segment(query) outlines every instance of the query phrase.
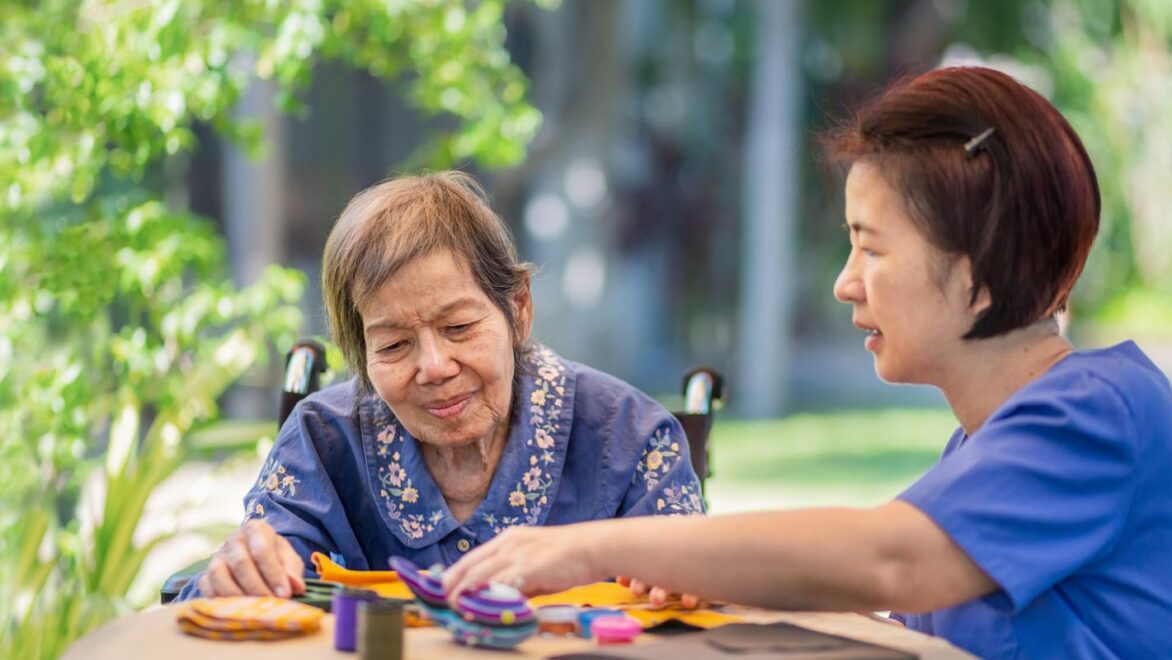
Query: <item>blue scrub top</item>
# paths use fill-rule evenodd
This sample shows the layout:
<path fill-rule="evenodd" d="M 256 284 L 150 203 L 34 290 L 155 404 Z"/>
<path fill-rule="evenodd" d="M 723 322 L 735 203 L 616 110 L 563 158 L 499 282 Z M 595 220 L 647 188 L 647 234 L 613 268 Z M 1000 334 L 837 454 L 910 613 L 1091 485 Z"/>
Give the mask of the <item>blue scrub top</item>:
<path fill-rule="evenodd" d="M 937 635 L 984 658 L 1172 658 L 1172 395 L 1167 378 L 1132 342 L 1110 348 L 1073 353 L 1009 398 L 970 438 L 960 429 L 951 437 L 940 463 L 899 497 L 927 513 L 1001 588 L 984 598 L 924 614 L 897 614 L 910 628 Z"/>
<path fill-rule="evenodd" d="M 658 403 L 622 381 L 538 347 L 528 353 L 519 378 L 508 440 L 485 498 L 467 521 L 457 522 L 424 463 L 417 440 L 397 421 L 389 407 L 374 394 L 356 401 L 354 381 L 327 388 L 301 401 L 283 427 L 254 487 L 245 497 L 246 519 L 263 518 L 292 544 L 312 574 L 309 554 L 319 550 L 354 570 L 387 570 L 390 556 L 403 556 L 422 566 L 453 563 L 466 552 L 512 526 L 561 524 L 618 517 L 704 513 L 699 481 L 690 463 L 687 441 L 678 421 Z M 180 592 L 180 600 L 198 595 L 195 578 Z"/>

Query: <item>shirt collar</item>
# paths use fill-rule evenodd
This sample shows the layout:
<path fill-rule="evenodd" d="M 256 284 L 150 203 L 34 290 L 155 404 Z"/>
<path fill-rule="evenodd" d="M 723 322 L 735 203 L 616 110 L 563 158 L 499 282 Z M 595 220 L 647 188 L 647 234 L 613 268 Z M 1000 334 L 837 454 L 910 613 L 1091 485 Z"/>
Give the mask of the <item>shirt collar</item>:
<path fill-rule="evenodd" d="M 564 467 L 573 410 L 575 376 L 560 357 L 547 348 L 539 346 L 528 351 L 524 357 L 506 445 L 486 496 L 463 526 L 485 541 L 510 526 L 543 524 L 551 508 Z M 397 421 L 387 404 L 373 394 L 361 401 L 359 409 L 363 439 L 376 503 L 398 541 L 415 550 L 435 543 L 459 527 L 422 458 L 418 441 Z"/>

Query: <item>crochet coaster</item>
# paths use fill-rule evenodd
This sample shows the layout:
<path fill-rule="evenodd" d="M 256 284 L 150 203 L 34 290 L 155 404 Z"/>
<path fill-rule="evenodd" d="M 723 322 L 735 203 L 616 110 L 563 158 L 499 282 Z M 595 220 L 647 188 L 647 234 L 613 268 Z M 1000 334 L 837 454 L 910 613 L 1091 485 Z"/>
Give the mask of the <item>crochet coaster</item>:
<path fill-rule="evenodd" d="M 177 612 L 177 621 L 184 632 L 214 639 L 277 639 L 318 630 L 323 613 L 320 609 L 286 599 L 270 597 L 198 598 L 182 605 Z"/>

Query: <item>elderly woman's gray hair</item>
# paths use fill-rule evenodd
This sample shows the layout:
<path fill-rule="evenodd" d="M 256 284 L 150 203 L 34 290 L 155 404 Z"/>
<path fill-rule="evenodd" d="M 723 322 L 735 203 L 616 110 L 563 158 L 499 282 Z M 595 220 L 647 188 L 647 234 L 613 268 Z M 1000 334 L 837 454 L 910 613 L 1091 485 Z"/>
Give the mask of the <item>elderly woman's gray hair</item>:
<path fill-rule="evenodd" d="M 525 348 L 512 302 L 528 285 L 533 266 L 519 260 L 508 229 L 498 215 L 488 207 L 484 191 L 472 177 L 461 172 L 447 171 L 431 174 L 401 177 L 381 182 L 356 195 L 344 209 L 328 238 L 322 264 L 322 291 L 332 336 L 339 346 L 351 370 L 358 376 L 360 393 L 366 395 L 374 391 L 366 367 L 367 356 L 363 321 L 357 309 L 388 279 L 415 258 L 445 250 L 467 265 L 479 287 L 504 315 L 514 338 L 514 356 L 519 374 Z"/>

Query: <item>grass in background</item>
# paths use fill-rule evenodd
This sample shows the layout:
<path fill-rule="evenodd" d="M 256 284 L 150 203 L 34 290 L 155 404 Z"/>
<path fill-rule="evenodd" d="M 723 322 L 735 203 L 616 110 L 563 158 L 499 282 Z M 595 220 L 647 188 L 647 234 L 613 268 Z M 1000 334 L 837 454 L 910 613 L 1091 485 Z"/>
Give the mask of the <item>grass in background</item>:
<path fill-rule="evenodd" d="M 714 475 L 708 482 L 708 498 L 714 513 L 767 508 L 822 505 L 871 506 L 891 499 L 937 461 L 944 445 L 957 424 L 949 409 L 881 409 L 804 413 L 773 420 L 739 420 L 718 418 L 709 444 Z"/>

